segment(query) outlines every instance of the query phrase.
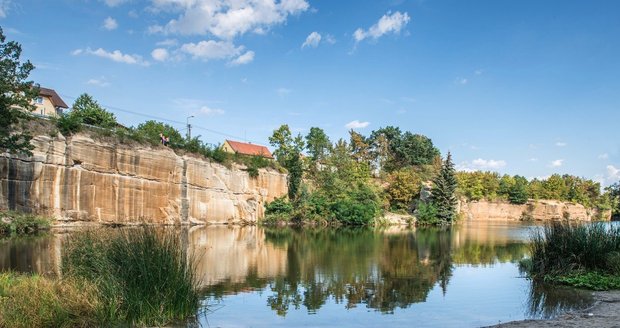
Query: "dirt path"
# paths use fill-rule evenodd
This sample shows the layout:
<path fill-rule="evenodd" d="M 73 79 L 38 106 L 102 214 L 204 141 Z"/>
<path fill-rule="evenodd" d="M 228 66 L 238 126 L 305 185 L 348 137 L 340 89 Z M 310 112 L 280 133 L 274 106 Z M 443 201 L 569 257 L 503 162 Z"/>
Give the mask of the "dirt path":
<path fill-rule="evenodd" d="M 512 328 L 517 327 L 598 327 L 616 327 L 620 328 L 620 291 L 610 291 L 608 292 L 594 292 L 593 295 L 595 302 L 591 308 L 576 312 L 566 313 L 554 319 L 548 320 L 533 320 L 515 321 L 493 326 L 492 327 Z"/>

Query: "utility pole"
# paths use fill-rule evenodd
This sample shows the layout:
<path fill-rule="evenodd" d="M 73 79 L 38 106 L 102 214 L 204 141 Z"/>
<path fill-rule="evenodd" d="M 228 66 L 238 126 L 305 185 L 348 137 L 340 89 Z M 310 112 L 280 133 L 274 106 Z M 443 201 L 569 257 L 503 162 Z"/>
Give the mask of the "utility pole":
<path fill-rule="evenodd" d="M 192 116 L 187 117 L 186 121 L 187 131 L 187 140 L 191 140 L 191 124 L 189 124 L 189 120 L 190 118 L 194 118 L 193 114 Z"/>

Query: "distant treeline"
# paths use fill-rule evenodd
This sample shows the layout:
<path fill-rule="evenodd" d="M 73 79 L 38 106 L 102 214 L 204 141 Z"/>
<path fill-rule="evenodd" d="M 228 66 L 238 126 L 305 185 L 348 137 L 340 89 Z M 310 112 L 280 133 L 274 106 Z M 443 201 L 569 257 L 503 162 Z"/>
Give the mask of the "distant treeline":
<path fill-rule="evenodd" d="M 612 205 L 612 199 L 609 192 L 602 193 L 600 183 L 592 180 L 569 175 L 563 175 L 555 174 L 545 179 L 535 179 L 529 180 L 521 176 L 501 175 L 495 172 L 461 172 L 457 173 L 459 195 L 469 200 L 505 200 L 517 204 L 524 204 L 530 199 L 545 199 L 565 201 L 578 203 L 590 208 L 611 209 Z"/>

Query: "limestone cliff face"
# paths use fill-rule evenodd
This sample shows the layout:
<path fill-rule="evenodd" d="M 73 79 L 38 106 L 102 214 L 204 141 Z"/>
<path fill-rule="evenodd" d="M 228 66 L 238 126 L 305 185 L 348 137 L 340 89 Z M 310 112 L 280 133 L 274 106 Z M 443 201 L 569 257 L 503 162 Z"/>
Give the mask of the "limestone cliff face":
<path fill-rule="evenodd" d="M 70 223 L 77 222 L 118 224 L 150 223 L 163 224 L 214 223 L 233 223 L 254 222 L 264 215 L 264 203 L 287 193 L 286 175 L 271 170 L 260 170 L 258 178 L 252 178 L 239 166 L 228 168 L 219 164 L 187 155 L 179 156 L 169 149 L 161 147 L 153 148 L 145 146 L 132 147 L 95 141 L 85 135 L 77 135 L 70 138 L 39 136 L 32 141 L 37 146 L 32 157 L 0 156 L 0 208 L 8 208 L 54 216 L 61 222 Z"/>
<path fill-rule="evenodd" d="M 504 202 L 477 201 L 461 203 L 460 210 L 464 220 L 473 221 L 506 221 L 529 220 L 543 221 L 544 220 L 556 220 L 565 219 L 582 221 L 605 220 L 610 220 L 611 212 L 602 212 L 592 209 L 587 209 L 583 205 L 552 200 L 542 200 L 532 201 L 522 205 L 517 205 Z"/>

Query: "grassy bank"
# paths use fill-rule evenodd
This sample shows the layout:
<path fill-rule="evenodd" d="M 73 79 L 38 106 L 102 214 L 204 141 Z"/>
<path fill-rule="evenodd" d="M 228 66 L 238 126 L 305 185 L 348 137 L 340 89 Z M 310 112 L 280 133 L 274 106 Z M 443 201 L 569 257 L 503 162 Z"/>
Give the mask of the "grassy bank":
<path fill-rule="evenodd" d="M 549 282 L 597 290 L 620 289 L 620 227 L 599 223 L 584 225 L 574 225 L 566 223 L 554 222 L 533 234 L 531 242 L 531 259 L 521 263 L 532 278 Z"/>
<path fill-rule="evenodd" d="M 62 279 L 53 279 L 35 276 L 22 276 L 7 274 L 0 276 L 0 327 L 53 327 L 94 326 L 163 326 L 175 321 L 194 317 L 199 307 L 198 284 L 193 263 L 185 253 L 177 235 L 150 229 L 128 229 L 122 230 L 78 233 L 69 237 L 62 258 Z"/>
<path fill-rule="evenodd" d="M 0 211 L 0 236 L 5 235 L 21 235 L 38 233 L 38 232 L 49 229 L 52 220 L 51 219 L 31 214 L 12 211 Z"/>

